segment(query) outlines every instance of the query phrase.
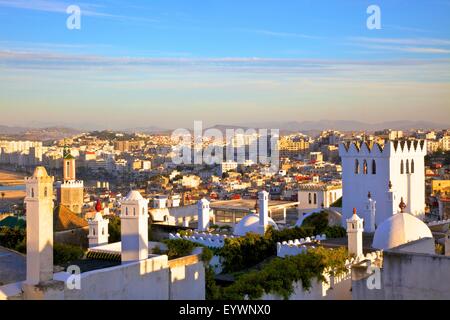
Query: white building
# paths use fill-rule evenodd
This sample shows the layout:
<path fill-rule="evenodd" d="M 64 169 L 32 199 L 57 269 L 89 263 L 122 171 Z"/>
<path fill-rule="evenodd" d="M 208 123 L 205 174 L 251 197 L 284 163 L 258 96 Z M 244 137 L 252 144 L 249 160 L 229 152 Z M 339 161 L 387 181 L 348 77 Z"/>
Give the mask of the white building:
<path fill-rule="evenodd" d="M 308 183 L 299 185 L 298 198 L 299 205 L 298 206 L 298 210 L 306 210 L 322 208 L 327 208 L 331 206 L 335 201 L 342 197 L 342 184 L 312 183 Z"/>
<path fill-rule="evenodd" d="M 358 143 L 341 144 L 339 148 L 343 169 L 342 177 L 343 191 L 343 218 L 348 219 L 352 213 L 352 209 L 356 208 L 364 220 L 369 221 L 371 217 L 366 217 L 367 211 L 365 209 L 367 201 L 367 195 L 370 191 L 371 197 L 376 203 L 375 225 L 379 225 L 385 220 L 399 211 L 397 207 L 402 197 L 406 205 L 406 210 L 417 216 L 424 214 L 425 206 L 425 180 L 424 157 L 426 153 L 426 141 L 389 141 L 382 145 L 378 144 Z M 367 224 L 364 231 L 368 231 Z"/>

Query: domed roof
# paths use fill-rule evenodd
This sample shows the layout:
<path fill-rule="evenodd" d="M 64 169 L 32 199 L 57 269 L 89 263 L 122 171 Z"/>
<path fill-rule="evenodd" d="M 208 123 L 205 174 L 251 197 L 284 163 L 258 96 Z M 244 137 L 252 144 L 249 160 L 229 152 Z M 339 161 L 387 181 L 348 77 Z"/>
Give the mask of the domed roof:
<path fill-rule="evenodd" d="M 134 191 L 130 191 L 124 200 L 127 201 L 135 201 L 144 200 L 144 199 L 140 193 L 140 192 L 133 190 Z"/>
<path fill-rule="evenodd" d="M 260 220 L 259 215 L 255 214 L 249 214 L 243 218 L 235 225 L 233 234 L 239 236 L 244 236 L 248 233 L 259 233 L 259 222 Z M 277 230 L 278 230 L 278 226 L 269 216 L 268 221 L 268 225 L 273 227 Z"/>
<path fill-rule="evenodd" d="M 377 229 L 375 233 L 372 245 L 373 248 L 382 249 L 388 249 L 396 247 L 412 241 L 418 240 L 424 238 L 431 238 L 433 237 L 431 232 L 427 225 L 419 219 L 408 213 L 397 213 L 384 221 Z"/>
<path fill-rule="evenodd" d="M 45 167 L 41 166 L 37 166 L 34 171 L 33 177 L 36 178 L 47 177 L 48 175 L 46 170 Z"/>

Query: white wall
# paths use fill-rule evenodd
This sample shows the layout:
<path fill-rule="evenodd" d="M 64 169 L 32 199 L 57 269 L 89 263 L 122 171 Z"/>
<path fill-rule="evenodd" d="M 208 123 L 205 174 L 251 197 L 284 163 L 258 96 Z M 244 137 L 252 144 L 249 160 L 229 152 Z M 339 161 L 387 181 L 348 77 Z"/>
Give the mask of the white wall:
<path fill-rule="evenodd" d="M 359 279 L 353 275 L 352 288 L 353 299 L 363 300 L 368 299 L 396 299 L 400 300 L 411 299 L 450 299 L 450 257 L 439 255 L 400 252 L 393 250 L 388 250 L 383 253 L 383 264 L 381 272 L 381 289 L 368 290 L 367 285 L 367 278 Z"/>
<path fill-rule="evenodd" d="M 312 285 L 309 291 L 304 291 L 301 281 L 294 283 L 294 293 L 289 298 L 289 300 L 351 300 L 352 297 L 351 292 L 351 273 L 349 272 L 337 278 L 326 274 L 324 275 L 328 283 L 315 279 L 312 280 Z M 283 297 L 275 294 L 264 294 L 260 300 L 283 300 Z"/>

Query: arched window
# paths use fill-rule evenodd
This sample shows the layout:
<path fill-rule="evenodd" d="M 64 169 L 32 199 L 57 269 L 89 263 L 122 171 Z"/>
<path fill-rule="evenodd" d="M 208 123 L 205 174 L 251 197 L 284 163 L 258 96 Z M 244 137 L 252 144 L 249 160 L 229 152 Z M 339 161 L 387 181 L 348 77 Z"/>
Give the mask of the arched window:
<path fill-rule="evenodd" d="M 104 235 L 105 234 L 105 230 L 103 226 L 102 231 L 102 235 Z"/>
<path fill-rule="evenodd" d="M 308 193 L 308 203 L 311 204 L 312 202 L 312 200 L 311 193 Z"/>
<path fill-rule="evenodd" d="M 401 160 L 400 167 L 400 174 L 404 174 L 404 162 L 405 161 Z"/>
<path fill-rule="evenodd" d="M 376 162 L 374 158 L 372 161 L 372 174 L 376 174 Z"/>
<path fill-rule="evenodd" d="M 125 210 L 125 215 L 128 215 L 128 207 L 126 207 Z"/>
<path fill-rule="evenodd" d="M 314 193 L 314 204 L 317 204 L 317 195 L 318 194 Z"/>
<path fill-rule="evenodd" d="M 410 173 L 409 168 L 409 161 L 407 158 L 406 163 L 406 174 L 409 174 Z"/>
<path fill-rule="evenodd" d="M 96 233 L 95 231 L 95 228 L 93 228 L 93 233 L 94 237 Z"/>
<path fill-rule="evenodd" d="M 133 216 L 137 215 L 136 214 L 136 211 L 134 207 L 133 209 Z"/>
<path fill-rule="evenodd" d="M 360 170 L 359 166 L 359 162 L 357 158 L 355 161 L 355 174 L 359 174 L 359 170 Z"/>
<path fill-rule="evenodd" d="M 410 171 L 412 173 L 414 173 L 415 168 L 414 167 L 414 161 L 412 158 L 411 162 L 411 166 Z"/>
<path fill-rule="evenodd" d="M 31 188 L 31 197 L 34 198 L 34 188 Z"/>
<path fill-rule="evenodd" d="M 368 172 L 368 165 L 366 160 L 364 160 L 363 163 L 363 174 L 367 174 Z"/>
<path fill-rule="evenodd" d="M 47 197 L 48 195 L 48 189 L 46 186 L 44 189 L 44 197 Z"/>

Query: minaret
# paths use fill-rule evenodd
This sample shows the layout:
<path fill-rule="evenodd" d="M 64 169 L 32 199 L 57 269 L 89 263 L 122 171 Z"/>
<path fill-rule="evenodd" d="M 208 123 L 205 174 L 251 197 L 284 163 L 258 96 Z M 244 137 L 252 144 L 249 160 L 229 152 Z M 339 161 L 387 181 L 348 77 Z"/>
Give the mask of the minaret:
<path fill-rule="evenodd" d="M 354 208 L 352 217 L 349 219 L 347 219 L 347 225 L 348 247 L 348 254 L 356 257 L 359 257 L 363 255 L 363 242 L 362 238 L 363 228 L 363 221 L 356 213 L 356 208 Z"/>
<path fill-rule="evenodd" d="M 138 191 L 131 191 L 122 202 L 121 207 L 121 251 L 122 263 L 125 262 L 143 260 L 148 258 L 148 200 L 144 199 Z"/>
<path fill-rule="evenodd" d="M 26 194 L 25 201 L 26 205 L 27 251 L 26 257 L 27 263 L 27 269 L 26 284 L 36 285 L 41 282 L 53 279 L 53 188 L 54 177 L 49 177 L 44 167 L 39 166 L 35 168 L 33 176 L 25 178 L 26 190 Z"/>
<path fill-rule="evenodd" d="M 94 218 L 88 221 L 89 229 L 89 233 L 88 237 L 89 241 L 89 248 L 93 247 L 103 245 L 108 243 L 109 234 L 108 233 L 108 229 L 109 219 L 104 219 L 101 212 L 102 208 L 100 201 L 101 200 L 97 200 L 97 204 L 95 205 L 96 213 Z"/>
<path fill-rule="evenodd" d="M 375 232 L 376 226 L 375 227 L 376 221 L 375 217 L 376 211 L 376 201 L 372 199 L 371 194 L 369 191 L 368 196 L 368 197 L 365 208 L 365 217 L 367 217 L 366 231 L 369 232 Z"/>
<path fill-rule="evenodd" d="M 76 170 L 75 159 L 71 154 L 70 150 L 69 150 L 66 145 L 64 148 L 63 155 L 64 164 L 63 169 L 63 180 L 64 182 L 69 181 L 75 181 L 76 179 Z"/>
<path fill-rule="evenodd" d="M 209 227 L 210 219 L 210 203 L 207 199 L 203 198 L 202 199 L 198 201 L 197 207 L 198 211 L 198 231 L 207 231 Z"/>
<path fill-rule="evenodd" d="M 69 149 L 65 145 L 63 153 L 63 182 L 58 184 L 58 203 L 64 206 L 73 212 L 77 214 L 81 215 L 84 202 L 84 185 L 82 180 L 76 180 L 76 165 L 75 158 L 71 154 Z"/>
<path fill-rule="evenodd" d="M 268 211 L 269 211 L 268 207 L 269 193 L 264 190 L 258 193 L 258 200 L 259 222 L 259 233 L 263 235 L 264 235 L 267 230 L 268 225 L 269 225 L 268 221 L 269 217 Z"/>

